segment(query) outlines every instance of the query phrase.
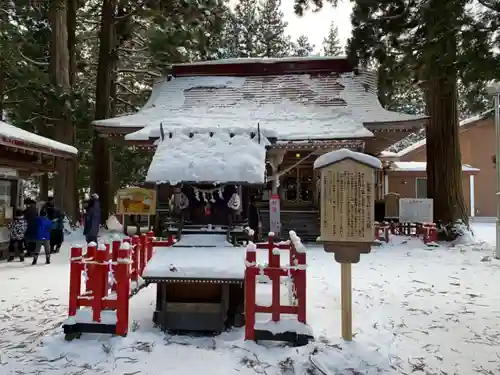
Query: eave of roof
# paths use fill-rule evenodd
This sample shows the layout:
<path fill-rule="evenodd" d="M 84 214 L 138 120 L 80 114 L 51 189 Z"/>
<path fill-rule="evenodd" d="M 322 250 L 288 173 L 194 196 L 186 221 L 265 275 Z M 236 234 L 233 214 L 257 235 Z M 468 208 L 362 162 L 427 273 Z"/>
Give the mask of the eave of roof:
<path fill-rule="evenodd" d="M 78 150 L 74 147 L 39 135 L 0 121 L 0 144 L 9 147 L 13 147 L 39 153 L 63 157 L 73 157 L 78 154 Z"/>
<path fill-rule="evenodd" d="M 356 71 L 356 66 L 344 56 L 309 56 L 307 57 L 263 58 L 238 58 L 218 60 L 192 62 L 190 63 L 172 65 L 172 73 L 173 77 L 190 76 L 261 76 L 316 73 L 344 73 Z"/>

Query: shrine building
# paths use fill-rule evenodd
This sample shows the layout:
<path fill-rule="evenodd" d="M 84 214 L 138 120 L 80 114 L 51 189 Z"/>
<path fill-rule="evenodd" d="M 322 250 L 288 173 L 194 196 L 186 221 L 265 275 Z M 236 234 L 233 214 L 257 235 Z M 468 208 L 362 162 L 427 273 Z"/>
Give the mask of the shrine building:
<path fill-rule="evenodd" d="M 313 56 L 276 59 L 233 59 L 174 65 L 170 76 L 155 84 L 148 101 L 138 113 L 93 122 L 95 129 L 104 136 L 123 138 L 132 146 L 149 147 L 155 154 L 146 177 L 146 184 L 157 185 L 159 213 L 172 211 L 172 203 L 184 210 L 183 220 L 195 223 L 227 225 L 225 210 L 216 208 L 224 206 L 235 191 L 241 198 L 241 206 L 238 210 L 239 219 L 248 218 L 251 196 L 255 199 L 265 231 L 269 230 L 269 204 L 271 196 L 279 198 L 281 229 L 283 233 L 293 228 L 304 240 L 315 239 L 319 234 L 319 193 L 318 178 L 312 166 L 317 157 L 334 149 L 345 148 L 378 156 L 384 149 L 423 127 L 427 117 L 399 113 L 383 109 L 377 97 L 377 77 L 375 72 L 360 70 L 343 57 L 321 57 Z M 383 195 L 384 170 L 376 177 L 376 198 L 381 199 Z"/>
<path fill-rule="evenodd" d="M 0 121 L 0 260 L 7 256 L 9 237 L 8 223 L 12 220 L 16 208 L 21 207 L 23 203 L 23 179 L 42 174 L 55 171 L 57 160 L 75 158 L 79 152 L 76 148 L 30 132 Z"/>

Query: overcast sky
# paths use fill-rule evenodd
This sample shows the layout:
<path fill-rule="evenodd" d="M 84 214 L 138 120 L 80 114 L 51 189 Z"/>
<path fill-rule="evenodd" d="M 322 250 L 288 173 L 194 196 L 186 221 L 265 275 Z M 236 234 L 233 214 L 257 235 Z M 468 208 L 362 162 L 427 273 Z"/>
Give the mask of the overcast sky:
<path fill-rule="evenodd" d="M 301 17 L 297 17 L 294 12 L 294 0 L 282 0 L 281 6 L 285 20 L 288 24 L 287 32 L 294 40 L 301 35 L 306 35 L 309 39 L 311 43 L 315 45 L 315 52 L 320 52 L 323 39 L 327 34 L 332 20 L 338 28 L 340 41 L 344 47 L 347 40 L 350 36 L 351 30 L 350 16 L 352 11 L 352 3 L 348 0 L 338 0 L 338 6 L 334 8 L 329 4 L 325 2 L 322 10 L 318 12 L 309 11 Z M 230 3 L 233 7 L 237 2 L 237 0 L 230 0 Z"/>
<path fill-rule="evenodd" d="M 325 2 L 323 9 L 315 13 L 310 11 L 302 17 L 295 16 L 293 8 L 294 0 L 282 0 L 282 10 L 288 23 L 288 33 L 295 39 L 302 34 L 306 35 L 315 47 L 315 51 L 319 52 L 321 48 L 322 39 L 327 35 L 332 20 L 338 28 L 339 32 L 339 38 L 344 47 L 351 33 L 351 26 L 350 17 L 352 9 L 352 3 L 348 0 L 339 0 L 339 4 L 335 8 Z"/>

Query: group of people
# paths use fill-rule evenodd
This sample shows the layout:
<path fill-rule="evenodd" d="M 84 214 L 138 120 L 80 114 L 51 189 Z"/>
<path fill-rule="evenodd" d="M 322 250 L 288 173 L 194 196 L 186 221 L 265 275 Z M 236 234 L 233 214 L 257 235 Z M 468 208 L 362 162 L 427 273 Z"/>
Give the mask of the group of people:
<path fill-rule="evenodd" d="M 9 247 L 9 256 L 8 261 L 12 262 L 17 256 L 23 263 L 25 256 L 33 256 L 32 264 L 36 265 L 38 260 L 38 256 L 43 246 L 44 249 L 46 264 L 50 264 L 50 255 L 59 251 L 64 240 L 64 222 L 65 214 L 59 209 L 55 205 L 53 197 L 49 197 L 38 213 L 36 203 L 31 197 L 24 200 L 25 210 L 16 209 L 14 216 L 9 225 L 10 238 Z"/>
<path fill-rule="evenodd" d="M 38 257 L 43 246 L 44 249 L 46 264 L 50 264 L 50 255 L 59 252 L 64 240 L 64 223 L 65 215 L 63 211 L 55 206 L 54 197 L 49 197 L 46 203 L 38 211 L 36 202 L 31 197 L 24 200 L 25 210 L 17 209 L 15 211 L 14 216 L 9 225 L 9 231 L 10 237 L 8 262 L 13 262 L 17 256 L 22 263 L 27 255 L 33 257 L 32 264 L 36 265 L 38 261 Z M 84 226 L 83 230 L 87 243 L 93 242 L 97 243 L 99 232 L 101 216 L 99 198 L 97 194 L 92 194 L 87 202 L 85 206 Z"/>

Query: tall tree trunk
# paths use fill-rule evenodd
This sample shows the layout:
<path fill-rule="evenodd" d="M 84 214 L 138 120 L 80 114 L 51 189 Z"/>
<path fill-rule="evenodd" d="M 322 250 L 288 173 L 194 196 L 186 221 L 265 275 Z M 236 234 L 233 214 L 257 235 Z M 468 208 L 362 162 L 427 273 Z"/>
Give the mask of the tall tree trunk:
<path fill-rule="evenodd" d="M 7 74 L 6 75 L 7 65 L 7 58 L 4 54 L 0 54 L 0 121 L 4 121 L 4 102 L 5 98 Z M 7 24 L 8 20 L 7 14 L 10 9 L 8 9 L 9 3 L 5 4 L 5 11 L 1 11 L 0 7 L 0 25 Z M 8 41 L 6 39 L 3 34 L 0 34 L 0 50 L 7 50 L 7 45 Z"/>
<path fill-rule="evenodd" d="M 68 40 L 67 44 L 68 48 L 68 53 L 69 63 L 68 71 L 70 86 L 74 87 L 76 82 L 77 60 L 77 51 L 76 47 L 77 43 L 76 36 L 78 0 L 68 0 L 67 17 L 67 24 Z M 73 190 L 71 193 L 71 201 L 68 205 L 68 213 L 74 221 L 78 221 L 80 208 L 79 203 L 78 171 L 79 169 L 79 159 L 68 161 L 67 167 L 72 171 L 69 176 L 72 180 L 70 185 Z M 71 144 L 76 146 L 76 123 L 74 122 L 70 125 L 72 128 L 71 139 L 72 143 Z M 72 98 L 72 109 L 74 106 L 74 102 Z"/>
<path fill-rule="evenodd" d="M 54 104 L 54 112 L 55 116 L 58 120 L 54 134 L 58 141 L 71 145 L 75 145 L 75 127 L 67 110 L 68 102 L 68 98 L 71 90 L 70 75 L 70 61 L 68 43 L 68 25 L 67 21 L 68 11 L 68 4 L 67 0 L 53 0 L 51 4 L 50 13 L 50 19 L 52 31 L 51 38 L 51 58 L 50 63 L 52 83 L 61 100 Z M 56 164 L 57 174 L 55 181 L 55 201 L 73 219 L 77 219 L 77 213 L 75 210 L 77 198 L 76 175 L 76 165 L 74 160 L 67 160 L 59 159 Z"/>
<path fill-rule="evenodd" d="M 427 30 L 427 47 L 423 55 L 426 84 L 425 90 L 427 110 L 430 118 L 426 131 L 427 140 L 426 144 L 427 154 L 427 189 L 428 197 L 434 199 L 434 220 L 446 225 L 453 224 L 460 220 L 468 225 L 468 216 L 466 212 L 463 195 L 461 157 L 460 151 L 457 100 L 458 96 L 457 87 L 457 71 L 456 67 L 458 19 L 463 11 L 463 6 L 460 1 L 448 0 L 431 0 L 427 6 L 424 14 Z"/>
<path fill-rule="evenodd" d="M 108 118 L 110 114 L 110 97 L 112 81 L 112 70 L 115 65 L 113 61 L 112 51 L 115 44 L 115 21 L 114 17 L 116 9 L 117 0 L 103 0 L 101 15 L 101 19 L 99 57 L 97 73 L 96 94 L 96 109 L 95 118 L 96 120 Z M 93 148 L 93 190 L 99 194 L 101 203 L 101 219 L 104 224 L 110 212 L 111 195 L 110 188 L 110 170 L 109 159 L 108 140 L 94 131 Z"/>

